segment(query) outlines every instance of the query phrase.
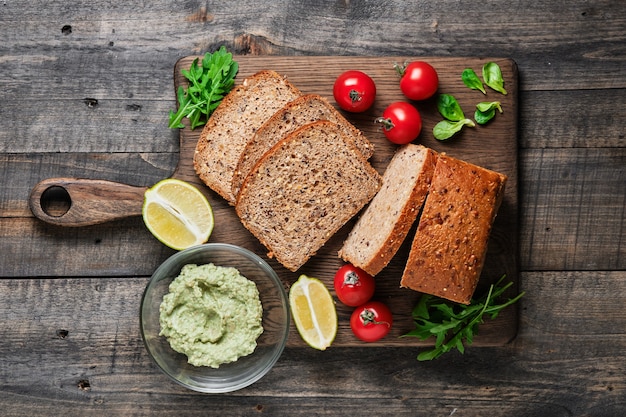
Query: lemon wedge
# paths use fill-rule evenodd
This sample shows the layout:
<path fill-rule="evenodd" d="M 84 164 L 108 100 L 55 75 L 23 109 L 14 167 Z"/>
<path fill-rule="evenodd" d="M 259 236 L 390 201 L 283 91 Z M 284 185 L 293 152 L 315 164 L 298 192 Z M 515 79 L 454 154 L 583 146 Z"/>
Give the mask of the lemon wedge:
<path fill-rule="evenodd" d="M 304 341 L 310 346 L 319 350 L 324 350 L 331 345 L 336 336 L 338 324 L 337 315 L 335 305 L 331 295 L 324 283 L 318 279 L 309 277 L 305 275 L 301 275 L 297 281 L 291 286 L 289 294 L 289 301 L 292 314 L 297 330 Z"/>
<path fill-rule="evenodd" d="M 144 223 L 152 234 L 161 242 L 171 248 L 181 250 L 199 244 L 205 243 L 211 235 L 214 225 L 214 219 L 212 209 L 206 197 L 193 185 L 184 181 L 170 178 L 159 182 L 145 192 L 142 213 Z"/>

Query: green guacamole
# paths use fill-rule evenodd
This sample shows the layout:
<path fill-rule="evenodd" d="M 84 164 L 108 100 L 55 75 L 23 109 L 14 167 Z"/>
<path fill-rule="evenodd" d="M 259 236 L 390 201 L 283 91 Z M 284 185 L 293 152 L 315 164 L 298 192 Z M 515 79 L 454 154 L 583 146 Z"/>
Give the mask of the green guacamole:
<path fill-rule="evenodd" d="M 174 350 L 187 355 L 189 363 L 195 366 L 205 366 L 217 368 L 222 364 L 233 362 L 243 356 L 251 354 L 256 347 L 256 340 L 263 331 L 262 322 L 262 307 L 255 283 L 242 276 L 236 268 L 217 266 L 211 263 L 204 265 L 189 264 L 183 267 L 179 276 L 172 281 L 169 287 L 169 293 L 164 296 L 160 308 L 161 335 L 165 336 Z"/>

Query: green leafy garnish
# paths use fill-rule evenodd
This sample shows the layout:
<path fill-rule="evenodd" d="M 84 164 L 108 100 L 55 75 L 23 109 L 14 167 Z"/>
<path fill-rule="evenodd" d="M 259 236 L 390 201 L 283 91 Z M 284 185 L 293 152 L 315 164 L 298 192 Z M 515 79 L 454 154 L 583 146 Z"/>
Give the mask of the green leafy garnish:
<path fill-rule="evenodd" d="M 223 46 L 213 54 L 206 52 L 199 66 L 199 58 L 194 59 L 189 70 L 181 70 L 182 75 L 190 82 L 187 91 L 180 85 L 177 92 L 178 108 L 177 112 L 170 111 L 168 127 L 173 128 L 183 128 L 182 118 L 188 117 L 191 129 L 204 125 L 212 113 L 224 97 L 234 87 L 234 79 L 238 71 L 238 63 L 232 59 L 232 54 Z"/>
<path fill-rule="evenodd" d="M 507 92 L 504 88 L 504 82 L 500 67 L 494 62 L 489 62 L 483 65 L 482 71 L 482 75 L 486 85 L 487 85 L 494 90 L 501 93 L 506 96 Z"/>
<path fill-rule="evenodd" d="M 495 117 L 496 111 L 497 109 L 501 113 L 503 112 L 500 101 L 495 101 L 493 102 L 481 102 L 476 105 L 476 110 L 474 116 L 474 118 L 477 123 L 482 125 L 485 124 Z"/>
<path fill-rule="evenodd" d="M 503 275 L 496 283 L 491 285 L 487 293 L 477 299 L 473 299 L 469 305 L 454 303 L 428 294 L 422 295 L 412 314 L 416 328 L 401 337 L 417 337 L 421 340 L 425 340 L 431 337 L 435 337 L 435 345 L 432 349 L 419 353 L 417 357 L 418 361 L 432 360 L 455 348 L 462 354 L 465 352 L 465 347 L 472 344 L 474 335 L 478 333 L 478 327 L 482 323 L 485 315 L 492 319 L 496 318 L 502 309 L 517 302 L 524 295 L 523 291 L 515 297 L 499 304 L 496 303 L 497 299 L 511 286 L 512 282 L 501 285 L 506 275 Z"/>
<path fill-rule="evenodd" d="M 440 94 L 437 101 L 437 107 L 442 116 L 447 119 L 451 121 L 459 121 L 465 118 L 464 113 L 455 97 L 449 94 Z"/>
<path fill-rule="evenodd" d="M 443 120 L 436 124 L 433 128 L 433 133 L 435 138 L 439 140 L 444 140 L 448 139 L 461 130 L 465 126 L 474 127 L 475 125 L 473 121 L 469 119 L 463 119 L 459 121 L 455 121 Z"/>
<path fill-rule="evenodd" d="M 437 101 L 437 107 L 442 116 L 446 119 L 436 124 L 433 129 L 433 134 L 436 139 L 440 140 L 444 140 L 448 139 L 461 130 L 465 126 L 474 127 L 475 123 L 471 120 L 466 118 L 463 111 L 455 97 L 449 94 L 439 94 Z"/>
<path fill-rule="evenodd" d="M 481 91 L 484 95 L 486 92 L 482 82 L 474 70 L 470 68 L 466 68 L 462 73 L 461 77 L 463 82 L 468 88 Z"/>

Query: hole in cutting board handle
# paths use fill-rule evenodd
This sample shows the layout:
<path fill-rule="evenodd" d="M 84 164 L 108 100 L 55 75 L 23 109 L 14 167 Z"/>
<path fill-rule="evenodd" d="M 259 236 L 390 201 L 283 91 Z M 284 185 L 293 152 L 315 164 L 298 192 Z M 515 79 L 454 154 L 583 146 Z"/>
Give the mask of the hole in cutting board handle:
<path fill-rule="evenodd" d="M 44 213 L 52 217 L 61 217 L 67 213 L 70 210 L 72 203 L 71 197 L 69 193 L 64 187 L 58 186 L 51 186 L 42 192 L 40 199 L 40 205 Z"/>

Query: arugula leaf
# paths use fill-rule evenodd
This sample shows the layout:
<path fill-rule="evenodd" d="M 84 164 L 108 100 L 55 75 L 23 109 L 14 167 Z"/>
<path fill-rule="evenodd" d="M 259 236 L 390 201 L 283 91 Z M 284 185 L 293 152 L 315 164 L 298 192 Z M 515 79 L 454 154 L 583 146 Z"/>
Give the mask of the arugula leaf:
<path fill-rule="evenodd" d="M 484 322 L 484 315 L 494 320 L 502 310 L 518 301 L 526 293 L 522 292 L 515 297 L 499 304 L 496 301 L 513 283 L 501 284 L 507 275 L 503 275 L 496 283 L 491 285 L 487 293 L 477 299 L 473 299 L 469 305 L 458 304 L 427 294 L 422 295 L 412 313 L 412 315 L 416 328 L 400 337 L 416 337 L 421 340 L 425 340 L 431 337 L 435 336 L 435 344 L 434 348 L 419 353 L 417 357 L 418 361 L 432 360 L 456 348 L 462 355 L 465 351 L 465 347 L 472 344 L 474 335 L 478 333 L 479 325 Z"/>
<path fill-rule="evenodd" d="M 486 92 L 482 82 L 474 70 L 470 68 L 466 68 L 462 73 L 461 77 L 463 82 L 468 88 L 481 91 L 484 95 Z"/>
<path fill-rule="evenodd" d="M 223 46 L 214 53 L 206 53 L 201 61 L 196 57 L 188 70 L 182 68 L 181 73 L 188 81 L 188 87 L 186 91 L 181 85 L 177 92 L 178 110 L 169 112 L 169 128 L 184 128 L 182 121 L 187 116 L 192 130 L 205 124 L 212 113 L 224 97 L 234 87 L 234 79 L 238 71 L 238 63 L 232 59 L 232 54 Z"/>
<path fill-rule="evenodd" d="M 485 124 L 495 117 L 496 111 L 497 109 L 501 113 L 503 112 L 500 101 L 495 101 L 493 102 L 481 102 L 476 105 L 476 110 L 474 116 L 475 121 L 479 124 Z"/>
<path fill-rule="evenodd" d="M 504 82 L 500 67 L 497 63 L 493 62 L 489 62 L 483 65 L 482 71 L 482 75 L 486 85 L 487 85 L 494 90 L 501 93 L 506 96 L 507 92 L 504 88 Z"/>

